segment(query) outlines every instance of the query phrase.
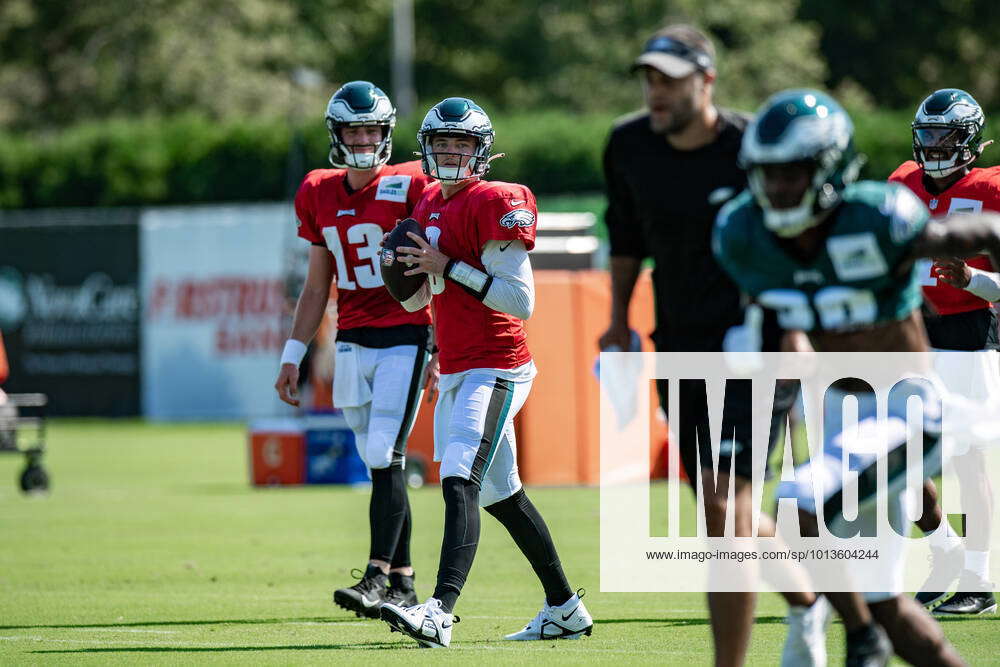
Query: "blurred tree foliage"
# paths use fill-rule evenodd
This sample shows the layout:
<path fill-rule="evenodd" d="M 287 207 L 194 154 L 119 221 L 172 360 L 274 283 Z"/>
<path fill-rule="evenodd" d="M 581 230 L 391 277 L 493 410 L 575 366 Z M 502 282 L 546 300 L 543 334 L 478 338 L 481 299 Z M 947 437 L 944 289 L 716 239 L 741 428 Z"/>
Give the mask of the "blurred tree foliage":
<path fill-rule="evenodd" d="M 196 110 L 217 118 L 245 114 L 279 116 L 292 112 L 297 99 L 291 74 L 302 61 L 317 60 L 322 46 L 302 37 L 305 26 L 293 4 L 279 0 L 216 0 L 206 3 L 199 0 L 4 0 L 0 5 L 0 128 L 48 128 L 110 116 L 159 115 Z"/>
<path fill-rule="evenodd" d="M 563 108 L 575 111 L 623 111 L 636 106 L 640 100 L 638 86 L 628 77 L 629 66 L 653 31 L 671 21 L 685 21 L 701 26 L 713 36 L 718 51 L 720 99 L 725 103 L 748 103 L 752 108 L 763 96 L 789 85 L 818 84 L 827 72 L 818 48 L 818 29 L 794 20 L 798 0 L 771 0 L 764 2 L 721 0 L 709 4 L 699 0 L 651 0 L 524 3 L 513 9 L 509 0 L 417 0 L 418 49 L 417 76 L 424 102 L 470 90 L 504 109 Z M 463 37 L 443 39 L 425 25 L 445 28 L 442 34 Z"/>
<path fill-rule="evenodd" d="M 0 5 L 0 128 L 20 130 L 56 127 L 110 116 L 163 115 L 195 111 L 218 119 L 245 116 L 300 118 L 319 116 L 329 95 L 342 81 L 368 78 L 389 89 L 392 0 L 215 0 L 4 0 Z M 414 0 L 416 33 L 416 79 L 421 105 L 427 106 L 448 95 L 467 95 L 494 109 L 515 112 L 537 108 L 621 112 L 638 105 L 640 93 L 626 71 L 650 33 L 669 20 L 687 20 L 707 28 L 716 39 L 720 57 L 720 95 L 723 101 L 754 105 L 768 93 L 788 85 L 819 84 L 826 74 L 816 26 L 795 20 L 799 0 L 742 1 L 738 0 L 633 0 L 629 2 L 551 0 L 520 4 L 509 0 Z"/>
<path fill-rule="evenodd" d="M 936 89 L 954 87 L 966 89 L 986 108 L 1000 108 L 1000 50 L 996 47 L 1000 29 L 1000 13 L 994 0 L 927 0 L 917 3 L 900 0 L 837 0 L 802 0 L 798 18 L 822 24 L 821 48 L 830 68 L 829 86 L 835 90 L 845 85 L 865 90 L 874 104 L 880 107 L 915 109 L 920 100 Z"/>
<path fill-rule="evenodd" d="M 357 78 L 373 80 L 390 92 L 392 0 L 59 0 L 0 0 L 0 207 L 275 199 L 288 195 L 308 168 L 325 166 L 326 139 L 321 115 L 330 94 L 342 82 Z M 498 129 L 497 149 L 510 155 L 496 164 L 494 177 L 525 182 L 543 192 L 600 190 L 600 151 L 614 116 L 640 105 L 640 91 L 627 69 L 651 33 L 668 22 L 687 21 L 703 27 L 713 36 L 719 55 L 718 97 L 723 104 L 751 111 L 771 92 L 790 86 L 825 85 L 853 110 L 861 149 L 870 155 L 869 177 L 882 178 L 909 155 L 909 120 L 918 101 L 933 89 L 949 86 L 967 87 L 987 109 L 1000 108 L 1000 54 L 989 38 L 1000 34 L 1000 13 L 984 0 L 928 0 L 917 6 L 897 0 L 844 0 L 834 3 L 810 0 L 632 0 L 623 3 L 604 0 L 414 0 L 416 34 L 415 67 L 420 109 L 450 95 L 472 96 L 489 110 Z M 408 159 L 420 114 L 401 120 L 396 136 L 396 159 Z"/>
<path fill-rule="evenodd" d="M 0 133 L 0 226 L 3 208 L 188 204 L 197 202 L 279 200 L 289 196 L 288 159 L 293 130 L 284 119 L 244 118 L 220 121 L 191 113 L 163 119 L 137 118 L 80 123 L 42 137 L 23 133 Z M 613 113 L 573 114 L 571 123 L 564 112 L 552 111 L 493 115 L 497 135 L 495 148 L 508 156 L 493 163 L 489 178 L 527 184 L 540 195 L 602 190 L 601 156 L 608 130 L 616 119 Z M 910 111 L 854 112 L 857 147 L 869 158 L 863 176 L 881 180 L 911 155 Z M 292 193 L 306 170 L 327 167 L 325 127 L 319 122 L 305 126 L 302 135 L 303 157 L 291 183 Z M 394 163 L 412 159 L 418 119 L 413 117 L 399 121 L 394 138 Z M 977 165 L 990 166 L 1000 161 L 1000 151 L 987 150 Z"/>

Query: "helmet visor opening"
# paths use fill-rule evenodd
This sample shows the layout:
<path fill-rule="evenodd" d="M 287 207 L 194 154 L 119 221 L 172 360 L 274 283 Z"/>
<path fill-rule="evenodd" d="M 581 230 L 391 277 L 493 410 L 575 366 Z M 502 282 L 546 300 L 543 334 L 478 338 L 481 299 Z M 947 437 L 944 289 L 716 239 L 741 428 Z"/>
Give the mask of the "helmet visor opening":
<path fill-rule="evenodd" d="M 347 146 L 376 146 L 385 139 L 387 132 L 387 126 L 383 124 L 371 123 L 342 123 L 334 126 L 331 131 L 336 133 L 338 139 Z M 367 133 L 355 131 L 355 128 L 373 128 L 378 130 L 378 137 L 372 142 L 366 135 Z M 358 138 L 364 136 L 367 141 L 363 141 Z"/>
<path fill-rule="evenodd" d="M 925 149 L 942 149 L 950 151 L 965 146 L 971 137 L 969 130 L 963 127 L 919 127 L 914 129 L 914 136 L 917 144 Z"/>

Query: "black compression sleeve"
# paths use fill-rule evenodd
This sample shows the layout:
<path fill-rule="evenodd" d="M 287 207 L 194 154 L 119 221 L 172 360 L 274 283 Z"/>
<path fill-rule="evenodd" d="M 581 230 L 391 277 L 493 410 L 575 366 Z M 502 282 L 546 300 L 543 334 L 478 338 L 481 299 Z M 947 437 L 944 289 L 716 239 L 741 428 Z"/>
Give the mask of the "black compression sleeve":
<path fill-rule="evenodd" d="M 547 604 L 554 606 L 561 605 L 571 598 L 573 594 L 564 573 L 552 538 L 545 522 L 522 488 L 516 493 L 508 498 L 484 508 L 503 524 L 529 562 L 542 584 L 545 591 Z"/>
<path fill-rule="evenodd" d="M 399 464 L 385 468 L 372 470 L 372 491 L 369 514 L 371 535 L 370 559 L 394 563 L 399 540 L 408 514 L 407 492 L 402 468 Z"/>
<path fill-rule="evenodd" d="M 475 482 L 457 477 L 446 477 L 441 483 L 445 504 L 445 525 L 436 586 L 433 596 L 442 602 L 442 607 L 446 612 L 451 613 L 471 568 L 478 545 L 480 529 L 479 505 L 479 487 Z"/>

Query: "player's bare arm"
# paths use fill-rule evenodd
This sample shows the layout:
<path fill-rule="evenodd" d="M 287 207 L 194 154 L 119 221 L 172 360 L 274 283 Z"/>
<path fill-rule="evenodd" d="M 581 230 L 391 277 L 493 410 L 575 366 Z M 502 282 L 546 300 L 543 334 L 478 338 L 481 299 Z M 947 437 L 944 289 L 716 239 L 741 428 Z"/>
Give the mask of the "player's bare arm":
<path fill-rule="evenodd" d="M 955 258 L 937 259 L 934 266 L 934 275 L 947 284 L 966 291 L 986 301 L 993 302 L 1000 300 L 1000 273 L 979 269 L 971 266 L 962 259 Z"/>
<path fill-rule="evenodd" d="M 625 256 L 611 256 L 610 261 L 610 269 L 612 288 L 611 319 L 608 329 L 599 337 L 598 344 L 601 349 L 606 349 L 612 346 L 616 346 L 621 350 L 628 350 L 630 345 L 629 319 L 628 314 L 632 295 L 641 267 L 641 259 Z"/>
<path fill-rule="evenodd" d="M 333 273 L 331 255 L 325 247 L 314 245 L 310 247 L 308 270 L 306 280 L 296 306 L 290 339 L 305 345 L 313 339 L 320 325 L 327 305 Z M 279 397 L 283 402 L 295 406 L 299 405 L 297 390 L 299 375 L 298 364 L 287 360 L 284 356 L 275 385 Z"/>
<path fill-rule="evenodd" d="M 439 362 L 437 353 L 432 353 L 424 370 L 423 386 L 427 403 L 433 403 L 437 396 L 440 377 Z"/>
<path fill-rule="evenodd" d="M 984 249 L 992 256 L 994 266 L 998 265 L 1000 242 L 1000 215 L 990 213 L 953 215 L 943 223 L 933 222 L 928 224 L 927 230 L 918 243 L 915 251 L 931 253 L 940 248 L 955 248 L 954 252 L 931 255 L 936 257 L 953 256 L 935 260 L 934 274 L 944 282 L 954 287 L 967 290 L 989 302 L 1000 298 L 1000 274 L 974 269 L 960 258 L 977 254 Z"/>
<path fill-rule="evenodd" d="M 950 216 L 942 221 L 929 221 L 922 235 L 912 245 L 912 255 L 914 259 L 928 257 L 969 257 L 985 251 L 992 255 L 995 267 L 1000 256 L 1000 215 L 991 213 L 982 213 L 974 214 L 965 213 Z"/>
<path fill-rule="evenodd" d="M 965 261 L 957 258 L 946 258 L 942 259 L 937 259 L 933 268 L 935 276 L 947 284 L 960 289 L 966 288 L 971 281 L 972 275 L 972 270 Z"/>

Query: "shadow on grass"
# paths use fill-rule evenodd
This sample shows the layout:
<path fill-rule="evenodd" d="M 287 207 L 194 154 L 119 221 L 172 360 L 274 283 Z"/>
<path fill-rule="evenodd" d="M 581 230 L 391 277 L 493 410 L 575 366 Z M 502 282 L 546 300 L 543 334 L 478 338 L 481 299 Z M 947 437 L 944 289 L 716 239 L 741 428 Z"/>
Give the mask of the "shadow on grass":
<path fill-rule="evenodd" d="M 326 650 L 397 650 L 420 649 L 416 644 L 409 645 L 395 641 L 393 642 L 361 642 L 354 644 L 279 645 L 273 646 L 261 646 L 257 645 L 216 647 L 167 647 L 161 646 L 67 649 L 38 650 L 29 652 L 35 654 L 67 654 L 71 655 L 94 654 L 141 653 L 204 653 L 227 652 L 262 651 L 303 651 Z"/>
<path fill-rule="evenodd" d="M 710 622 L 708 618 L 677 618 L 661 617 L 659 618 L 632 618 L 610 619 L 595 619 L 594 623 L 598 625 L 609 624 L 657 624 L 663 626 L 672 626 L 676 627 L 691 626 L 702 626 L 709 625 Z M 785 623 L 785 617 L 777 616 L 763 616 L 754 618 L 754 624 L 781 624 Z"/>
<path fill-rule="evenodd" d="M 55 624 L 13 625 L 0 625 L 0 630 L 33 629 L 63 629 L 86 628 L 117 628 L 175 626 L 228 625 L 259 625 L 293 623 L 352 623 L 360 621 L 357 617 L 339 618 L 315 617 L 299 618 L 240 619 L 208 620 L 156 621 L 105 623 Z"/>

